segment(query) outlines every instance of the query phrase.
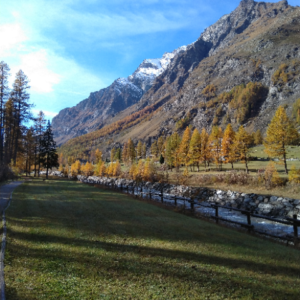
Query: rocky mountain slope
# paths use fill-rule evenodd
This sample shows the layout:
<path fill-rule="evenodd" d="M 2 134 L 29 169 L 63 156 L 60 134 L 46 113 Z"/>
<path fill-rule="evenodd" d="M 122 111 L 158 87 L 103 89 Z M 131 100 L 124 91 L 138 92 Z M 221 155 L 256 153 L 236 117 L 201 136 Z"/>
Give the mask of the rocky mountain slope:
<path fill-rule="evenodd" d="M 161 59 L 147 59 L 142 62 L 134 73 L 126 78 L 120 78 L 114 81 L 110 86 L 99 91 L 91 93 L 89 97 L 73 107 L 64 109 L 54 118 L 52 123 L 54 135 L 56 140 L 59 145 L 74 137 L 96 130 L 102 127 L 117 113 L 138 102 L 146 91 L 147 92 L 152 85 L 156 77 L 163 73 L 173 58 L 178 54 L 186 50 L 186 46 L 183 46 L 170 53 L 165 53 Z"/>
<path fill-rule="evenodd" d="M 250 131 L 260 129 L 264 131 L 279 105 L 285 105 L 289 114 L 296 99 L 300 98 L 300 8 L 289 6 L 287 1 L 281 1 L 274 3 L 256 2 L 252 0 L 243 0 L 233 12 L 225 16 L 204 31 L 196 42 L 188 46 L 174 57 L 161 75 L 157 76 L 149 89 L 136 104 L 122 112 L 123 120 L 111 119 L 112 124 L 94 132 L 72 140 L 62 147 L 62 151 L 75 154 L 83 151 L 83 145 L 88 141 L 93 141 L 94 146 L 106 150 L 108 140 L 111 145 L 125 142 L 128 138 L 148 140 L 154 139 L 163 134 L 168 134 L 175 130 L 180 130 L 190 124 L 200 130 L 204 127 L 208 130 L 214 125 L 225 127 L 230 121 L 236 130 L 240 125 L 245 125 Z"/>

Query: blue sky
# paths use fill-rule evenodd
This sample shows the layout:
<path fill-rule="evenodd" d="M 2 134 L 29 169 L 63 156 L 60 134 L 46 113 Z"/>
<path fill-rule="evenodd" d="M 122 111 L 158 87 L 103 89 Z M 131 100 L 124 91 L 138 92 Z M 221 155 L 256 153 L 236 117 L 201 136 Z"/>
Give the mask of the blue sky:
<path fill-rule="evenodd" d="M 126 77 L 132 73 L 144 59 L 161 57 L 164 53 L 194 42 L 205 28 L 217 21 L 223 15 L 229 13 L 238 6 L 240 0 L 205 0 L 108 0 L 8 0 L 1 3 L 0 20 L 0 59 L 8 63 L 11 69 L 11 81 L 16 73 L 21 68 L 28 76 L 31 83 L 31 100 L 35 105 L 34 111 L 43 110 L 50 119 L 63 108 L 73 106 L 82 100 L 88 97 L 90 93 L 106 87 L 119 77 Z M 298 5 L 299 0 L 290 0 L 289 4 Z"/>

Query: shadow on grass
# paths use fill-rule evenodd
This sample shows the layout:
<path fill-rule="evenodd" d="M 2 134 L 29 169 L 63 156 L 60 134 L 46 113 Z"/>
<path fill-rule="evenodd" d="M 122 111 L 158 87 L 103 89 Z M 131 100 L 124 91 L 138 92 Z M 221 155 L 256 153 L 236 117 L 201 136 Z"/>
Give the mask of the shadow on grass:
<path fill-rule="evenodd" d="M 89 243 L 91 242 L 45 236 L 38 236 L 38 237 L 10 232 L 10 235 L 15 239 L 27 239 L 31 241 L 39 239 L 40 241 L 47 240 L 48 243 L 73 243 L 73 246 L 88 248 L 101 248 L 107 252 L 122 253 L 126 253 L 126 256 L 110 256 L 106 254 L 100 261 L 98 254 L 87 254 L 82 256 L 78 253 L 59 250 L 53 251 L 48 251 L 29 248 L 23 248 L 21 252 L 14 244 L 9 246 L 10 252 L 18 253 L 17 259 L 23 257 L 37 259 L 41 265 L 46 264 L 50 273 L 55 277 L 55 270 L 59 269 L 60 276 L 69 276 L 70 272 L 80 280 L 84 271 L 84 276 L 93 280 L 100 280 L 104 277 L 108 279 L 118 277 L 125 281 L 133 275 L 142 279 L 152 275 L 161 275 L 165 280 L 177 278 L 179 280 L 194 285 L 198 288 L 213 284 L 215 285 L 212 289 L 216 292 L 222 293 L 229 287 L 234 287 L 238 289 L 256 291 L 261 295 L 276 295 L 276 299 L 296 299 L 299 295 L 298 291 L 288 293 L 282 289 L 291 283 L 285 278 L 280 277 L 274 278 L 273 276 L 281 274 L 299 279 L 299 269 L 287 267 L 278 267 L 268 266 L 266 271 L 264 264 L 249 262 L 239 259 L 222 258 L 212 255 L 192 254 L 188 252 L 127 245 L 114 243 L 100 242 Z M 243 275 L 233 276 L 230 272 L 237 269 L 243 269 L 247 271 Z M 249 282 L 249 277 L 255 277 L 257 272 L 260 276 L 260 280 L 252 283 Z M 167 264 L 162 263 L 157 258 L 167 258 Z M 11 299 L 26 299 L 19 297 L 8 297 Z M 13 289 L 7 294 L 17 293 Z M 222 267 L 230 268 L 229 273 Z M 272 285 L 276 279 L 276 286 Z M 217 269 L 210 266 L 221 267 Z M 249 271 L 249 276 L 245 274 Z M 116 265 L 116 259 L 119 261 Z M 68 268 L 72 265 L 71 270 Z"/>
<path fill-rule="evenodd" d="M 281 274 L 298 280 L 300 271 L 300 266 L 297 268 L 285 266 L 277 266 L 267 265 L 264 263 L 255 262 L 255 257 L 249 260 L 245 259 L 238 259 L 202 254 L 190 253 L 192 252 L 157 248 L 130 245 L 126 245 L 126 239 L 124 239 L 124 244 L 99 241 L 89 241 L 78 238 L 79 239 L 68 238 L 56 236 L 19 232 L 13 231 L 10 229 L 7 234 L 13 239 L 24 240 L 27 242 L 32 242 L 71 245 L 74 247 L 102 249 L 108 252 L 122 253 L 123 252 L 154 257 L 164 257 L 170 259 L 183 259 L 195 263 L 212 265 L 226 267 L 230 269 L 242 269 L 253 272 L 263 272 L 267 275 L 276 275 Z M 61 251 L 47 254 L 48 258 L 56 259 L 59 258 L 61 259 L 68 254 Z M 31 249 L 31 253 L 33 252 L 40 258 L 46 254 L 37 255 L 38 251 Z M 28 252 L 26 255 L 32 255 Z M 73 259 L 74 263 L 77 259 Z"/>

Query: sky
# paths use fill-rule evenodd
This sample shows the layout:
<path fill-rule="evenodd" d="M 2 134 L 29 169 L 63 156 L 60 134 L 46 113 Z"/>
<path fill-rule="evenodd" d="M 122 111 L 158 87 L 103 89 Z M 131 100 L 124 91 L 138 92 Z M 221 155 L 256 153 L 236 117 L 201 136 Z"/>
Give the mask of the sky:
<path fill-rule="evenodd" d="M 18 70 L 22 69 L 30 80 L 30 101 L 34 104 L 33 113 L 43 110 L 48 119 L 52 119 L 61 109 L 74 106 L 81 101 L 87 98 L 91 92 L 97 91 L 110 85 L 115 79 L 132 74 L 143 60 L 149 58 L 159 58 L 166 52 L 170 52 L 183 45 L 187 45 L 197 40 L 205 28 L 216 22 L 219 18 L 235 9 L 239 4 L 240 0 L 137 0 L 8 0 L 0 0 L 0 61 L 6 62 L 11 70 L 10 82 L 12 83 Z M 299 5 L 299 0 L 290 0 L 289 5 Z M 278 2 L 275 0 L 270 0 L 267 2 Z"/>

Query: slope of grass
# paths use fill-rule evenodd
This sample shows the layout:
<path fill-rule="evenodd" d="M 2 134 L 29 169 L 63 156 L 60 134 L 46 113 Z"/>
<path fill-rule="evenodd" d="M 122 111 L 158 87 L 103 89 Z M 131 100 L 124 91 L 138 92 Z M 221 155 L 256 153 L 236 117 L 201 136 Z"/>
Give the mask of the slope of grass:
<path fill-rule="evenodd" d="M 29 181 L 20 187 L 13 193 L 13 200 L 7 213 L 8 233 L 5 274 L 7 299 L 207 299 L 299 299 L 300 271 L 300 251 L 275 244 L 241 233 L 183 215 L 134 199 L 129 196 L 69 181 Z"/>

